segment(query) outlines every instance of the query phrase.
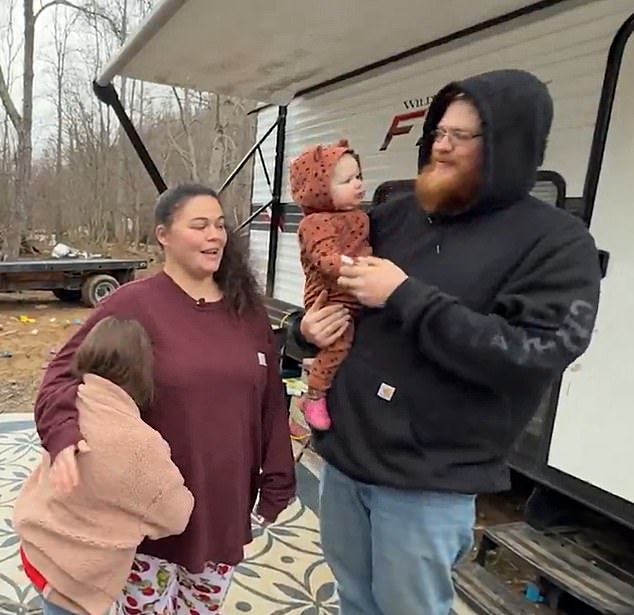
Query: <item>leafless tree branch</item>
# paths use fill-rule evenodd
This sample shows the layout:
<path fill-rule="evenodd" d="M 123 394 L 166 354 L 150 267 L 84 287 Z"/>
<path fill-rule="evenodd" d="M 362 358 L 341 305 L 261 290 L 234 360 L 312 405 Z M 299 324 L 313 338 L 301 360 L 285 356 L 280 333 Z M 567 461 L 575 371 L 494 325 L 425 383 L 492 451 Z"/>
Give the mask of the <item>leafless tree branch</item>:
<path fill-rule="evenodd" d="M 44 5 L 34 14 L 34 21 L 36 21 L 45 10 L 53 6 L 65 6 L 71 8 L 80 12 L 87 16 L 102 20 L 108 24 L 112 32 L 119 41 L 121 40 L 122 34 L 120 25 L 109 15 L 100 9 L 83 6 L 80 6 L 68 0 L 52 0 Z"/>
<path fill-rule="evenodd" d="M 0 99 L 16 131 L 19 129 L 22 122 L 22 118 L 19 112 L 15 106 L 12 99 L 7 85 L 2 67 L 0 67 Z"/>

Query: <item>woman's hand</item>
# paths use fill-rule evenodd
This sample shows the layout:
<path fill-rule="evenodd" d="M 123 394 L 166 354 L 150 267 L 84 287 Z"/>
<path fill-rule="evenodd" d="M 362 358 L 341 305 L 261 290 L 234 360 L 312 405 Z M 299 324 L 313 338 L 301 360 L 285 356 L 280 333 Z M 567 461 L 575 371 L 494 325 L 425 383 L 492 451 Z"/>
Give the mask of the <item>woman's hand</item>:
<path fill-rule="evenodd" d="M 89 452 L 90 449 L 85 441 L 81 440 L 75 445 L 68 446 L 59 453 L 55 459 L 51 467 L 49 477 L 52 485 L 56 488 L 58 492 L 64 495 L 70 494 L 75 487 L 79 484 L 79 475 L 76 458 L 76 453 L 81 454 Z"/>
<path fill-rule="evenodd" d="M 302 335 L 307 342 L 316 346 L 320 349 L 329 346 L 337 340 L 343 333 L 350 323 L 350 315 L 344 306 L 339 304 L 326 305 L 328 297 L 327 291 L 322 291 L 313 305 L 305 313 L 300 324 L 300 331 Z"/>

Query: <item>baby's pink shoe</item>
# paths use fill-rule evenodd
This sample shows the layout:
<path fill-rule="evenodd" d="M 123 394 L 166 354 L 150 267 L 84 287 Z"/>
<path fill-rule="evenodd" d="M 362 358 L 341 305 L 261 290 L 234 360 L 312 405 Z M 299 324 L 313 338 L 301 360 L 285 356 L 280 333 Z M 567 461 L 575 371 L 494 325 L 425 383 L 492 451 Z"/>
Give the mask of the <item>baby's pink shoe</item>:
<path fill-rule="evenodd" d="M 326 403 L 326 398 L 323 397 L 316 400 L 308 398 L 304 400 L 304 415 L 307 423 L 316 430 L 325 431 L 331 428 L 331 422 Z"/>

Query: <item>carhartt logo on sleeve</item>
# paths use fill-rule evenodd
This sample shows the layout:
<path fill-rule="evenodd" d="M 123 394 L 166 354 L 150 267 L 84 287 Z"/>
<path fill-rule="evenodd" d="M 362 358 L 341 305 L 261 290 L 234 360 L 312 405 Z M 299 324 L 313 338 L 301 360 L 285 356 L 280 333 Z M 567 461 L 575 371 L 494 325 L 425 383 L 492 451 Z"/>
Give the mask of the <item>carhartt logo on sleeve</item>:
<path fill-rule="evenodd" d="M 395 387 L 385 383 L 381 383 L 381 384 L 377 392 L 377 396 L 382 399 L 389 402 L 393 397 L 396 390 Z"/>
<path fill-rule="evenodd" d="M 258 352 L 257 354 L 258 358 L 258 362 L 260 366 L 267 366 L 267 361 L 266 356 L 264 353 Z"/>

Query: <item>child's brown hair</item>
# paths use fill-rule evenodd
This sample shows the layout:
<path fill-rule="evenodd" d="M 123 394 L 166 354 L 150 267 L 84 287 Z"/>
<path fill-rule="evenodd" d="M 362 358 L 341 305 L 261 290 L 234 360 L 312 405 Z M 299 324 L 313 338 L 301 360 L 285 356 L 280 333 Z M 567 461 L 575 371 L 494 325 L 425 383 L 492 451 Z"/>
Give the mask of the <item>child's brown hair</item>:
<path fill-rule="evenodd" d="M 123 320 L 110 316 L 99 321 L 88 333 L 76 351 L 70 367 L 72 375 L 81 380 L 86 373 L 97 375 L 112 382 L 127 392 L 139 407 L 147 406 L 152 400 L 154 391 L 153 374 L 153 356 L 150 338 L 144 328 L 135 320 Z"/>

